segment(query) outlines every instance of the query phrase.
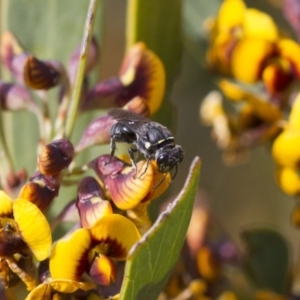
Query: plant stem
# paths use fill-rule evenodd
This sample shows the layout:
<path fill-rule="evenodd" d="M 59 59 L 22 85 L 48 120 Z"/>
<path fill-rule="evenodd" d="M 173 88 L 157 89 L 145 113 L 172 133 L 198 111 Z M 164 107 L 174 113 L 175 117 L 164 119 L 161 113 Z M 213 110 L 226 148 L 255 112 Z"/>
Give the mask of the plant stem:
<path fill-rule="evenodd" d="M 82 86 L 85 73 L 86 64 L 92 37 L 93 30 L 95 18 L 95 15 L 98 3 L 98 0 L 90 0 L 90 3 L 86 20 L 84 34 L 82 43 L 81 50 L 76 77 L 73 89 L 72 94 L 70 105 L 67 115 L 65 133 L 66 138 L 70 138 L 74 127 L 78 109 L 80 101 L 81 95 Z"/>

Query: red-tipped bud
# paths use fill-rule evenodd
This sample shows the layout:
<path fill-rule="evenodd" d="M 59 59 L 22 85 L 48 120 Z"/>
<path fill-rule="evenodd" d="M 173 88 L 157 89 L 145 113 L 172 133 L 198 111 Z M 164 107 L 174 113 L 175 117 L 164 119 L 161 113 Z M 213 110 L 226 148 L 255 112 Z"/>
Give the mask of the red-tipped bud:
<path fill-rule="evenodd" d="M 40 90 L 47 90 L 62 83 L 65 77 L 65 73 L 63 67 L 59 62 L 55 61 L 41 61 L 32 56 L 29 56 L 26 61 L 24 68 L 24 79 L 26 84 L 33 89 Z"/>
<path fill-rule="evenodd" d="M 42 174 L 47 175 L 55 176 L 59 174 L 64 168 L 68 167 L 72 160 L 74 155 L 74 148 L 72 144 L 69 140 L 65 139 L 58 139 L 44 146 L 38 158 L 38 165 L 39 169 Z"/>
<path fill-rule="evenodd" d="M 105 200 L 102 200 L 106 198 L 104 191 L 98 182 L 92 177 L 85 177 L 80 183 L 78 189 L 77 207 L 79 211 L 82 227 L 87 228 L 91 228 L 96 222 L 96 221 L 102 217 L 113 213 L 111 205 L 109 201 Z"/>
<path fill-rule="evenodd" d="M 27 89 L 26 89 L 20 85 L 14 84 L 10 84 L 0 81 L 0 94 L 1 108 L 4 110 L 8 110 L 12 111 L 23 110 L 27 109 L 30 110 L 34 105 L 35 107 L 36 103 Z"/>
<path fill-rule="evenodd" d="M 52 201 L 58 194 L 59 187 L 60 183 L 55 177 L 50 176 L 46 176 L 41 173 L 38 170 L 29 180 L 23 187 L 20 192 L 18 197 L 21 198 L 26 199 L 31 202 L 35 204 L 42 212 L 50 205 Z"/>

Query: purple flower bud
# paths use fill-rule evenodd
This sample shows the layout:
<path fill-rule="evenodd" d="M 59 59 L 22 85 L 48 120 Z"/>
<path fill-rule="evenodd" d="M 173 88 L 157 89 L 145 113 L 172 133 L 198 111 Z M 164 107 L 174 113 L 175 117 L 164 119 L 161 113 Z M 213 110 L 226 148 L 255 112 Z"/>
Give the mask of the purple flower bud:
<path fill-rule="evenodd" d="M 26 60 L 29 55 L 22 49 L 14 35 L 10 32 L 4 32 L 1 37 L 1 56 L 2 62 L 11 73 L 13 76 L 19 83 L 24 84 L 23 75 L 23 71 L 25 63 Z"/>
<path fill-rule="evenodd" d="M 116 100 L 115 102 L 116 97 L 122 93 L 124 88 L 119 78 L 117 77 L 113 77 L 99 83 L 87 93 L 86 97 L 83 102 L 81 108 L 84 111 L 93 109 L 98 108 L 106 108 L 116 106 Z"/>
<path fill-rule="evenodd" d="M 75 150 L 77 153 L 91 146 L 109 143 L 110 139 L 110 130 L 112 126 L 116 121 L 111 117 L 107 115 L 104 115 L 94 120 L 88 125 L 83 134 L 78 144 L 75 148 Z"/>
<path fill-rule="evenodd" d="M 37 105 L 35 101 L 31 96 L 31 95 L 28 90 L 21 86 L 22 85 L 15 84 L 11 84 L 0 81 L 0 101 L 2 109 L 5 110 L 15 111 L 20 110 L 30 110 L 32 107 Z"/>

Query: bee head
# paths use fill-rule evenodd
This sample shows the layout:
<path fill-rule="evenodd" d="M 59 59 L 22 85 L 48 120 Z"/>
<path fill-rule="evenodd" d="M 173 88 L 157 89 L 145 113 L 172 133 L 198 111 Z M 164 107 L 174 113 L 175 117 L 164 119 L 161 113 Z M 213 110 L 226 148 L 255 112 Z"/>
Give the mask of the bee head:
<path fill-rule="evenodd" d="M 165 173 L 170 172 L 175 166 L 176 168 L 175 174 L 171 178 L 174 179 L 176 175 L 177 171 L 177 167 L 179 163 L 183 160 L 184 156 L 184 153 L 182 147 L 178 145 L 169 145 L 157 150 L 155 157 L 156 162 L 160 173 Z"/>

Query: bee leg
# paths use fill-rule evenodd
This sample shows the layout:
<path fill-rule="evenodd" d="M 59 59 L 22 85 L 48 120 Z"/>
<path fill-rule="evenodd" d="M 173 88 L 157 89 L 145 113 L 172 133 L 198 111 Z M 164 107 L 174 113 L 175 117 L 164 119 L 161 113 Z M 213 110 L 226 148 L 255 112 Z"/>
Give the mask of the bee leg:
<path fill-rule="evenodd" d="M 137 151 L 138 153 L 138 150 L 134 148 L 128 148 L 128 152 L 130 157 L 130 160 L 135 169 L 134 179 L 135 177 L 136 179 L 137 171 L 137 166 L 135 161 L 135 157 L 134 156 Z"/>
<path fill-rule="evenodd" d="M 114 136 L 111 137 L 110 146 L 110 152 L 111 150 L 110 155 L 110 157 L 108 162 L 110 162 L 114 155 L 116 148 L 116 144 Z"/>
<path fill-rule="evenodd" d="M 147 163 L 145 168 L 143 172 L 140 174 L 139 178 L 141 178 L 146 172 L 148 168 L 150 163 L 150 159 L 147 159 Z"/>

